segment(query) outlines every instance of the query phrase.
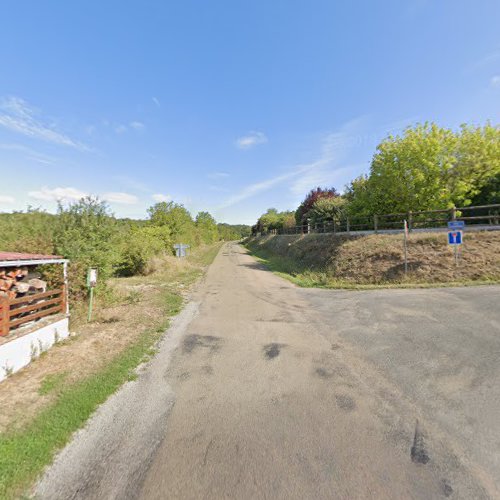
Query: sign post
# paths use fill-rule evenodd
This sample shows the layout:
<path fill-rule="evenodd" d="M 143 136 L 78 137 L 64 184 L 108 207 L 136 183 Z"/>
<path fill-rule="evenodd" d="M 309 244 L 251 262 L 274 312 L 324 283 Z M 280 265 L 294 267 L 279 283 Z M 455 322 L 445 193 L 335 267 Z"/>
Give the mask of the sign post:
<path fill-rule="evenodd" d="M 175 243 L 174 248 L 176 252 L 176 256 L 179 258 L 186 257 L 187 255 L 187 251 L 190 247 L 189 245 L 180 243 L 181 244 L 176 244 Z"/>
<path fill-rule="evenodd" d="M 454 254 L 455 266 L 458 267 L 459 260 L 458 259 L 463 239 L 463 230 L 465 226 L 464 221 L 459 221 L 456 220 L 448 222 L 448 244 L 453 246 L 454 250 Z"/>
<path fill-rule="evenodd" d="M 87 285 L 89 289 L 89 302 L 88 319 L 90 323 L 92 314 L 94 289 L 97 284 L 97 269 L 93 268 L 89 268 L 87 275 Z"/>

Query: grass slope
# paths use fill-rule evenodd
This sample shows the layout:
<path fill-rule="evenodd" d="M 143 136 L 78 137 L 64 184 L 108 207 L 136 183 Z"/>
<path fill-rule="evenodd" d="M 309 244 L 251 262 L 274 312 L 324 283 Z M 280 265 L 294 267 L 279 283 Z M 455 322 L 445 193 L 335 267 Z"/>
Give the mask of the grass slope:
<path fill-rule="evenodd" d="M 249 239 L 246 244 L 248 249 L 273 271 L 301 286 L 339 288 L 370 288 L 378 286 L 432 286 L 494 283 L 500 281 L 500 233 L 496 232 L 466 233 L 458 268 L 455 264 L 453 250 L 447 244 L 446 233 L 419 233 L 410 235 L 408 246 L 408 275 L 404 274 L 404 255 L 403 236 L 398 234 L 358 236 L 324 234 L 271 236 Z"/>

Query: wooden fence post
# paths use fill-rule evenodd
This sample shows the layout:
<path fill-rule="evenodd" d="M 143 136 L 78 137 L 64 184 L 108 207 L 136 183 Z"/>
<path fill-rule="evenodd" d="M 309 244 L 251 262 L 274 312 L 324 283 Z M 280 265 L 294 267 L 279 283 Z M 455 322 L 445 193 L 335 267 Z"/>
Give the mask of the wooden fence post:
<path fill-rule="evenodd" d="M 378 231 L 378 216 L 376 215 L 373 216 L 374 232 L 377 233 Z"/>
<path fill-rule="evenodd" d="M 450 209 L 451 220 L 456 220 L 456 208 L 454 205 L 454 207 Z"/>
<path fill-rule="evenodd" d="M 1 315 L 1 321 L 0 336 L 6 336 L 9 334 L 10 326 L 9 324 L 10 320 L 10 304 L 8 298 L 0 299 Z"/>
<path fill-rule="evenodd" d="M 350 222 L 348 216 L 346 219 L 346 228 L 348 234 L 350 231 Z"/>

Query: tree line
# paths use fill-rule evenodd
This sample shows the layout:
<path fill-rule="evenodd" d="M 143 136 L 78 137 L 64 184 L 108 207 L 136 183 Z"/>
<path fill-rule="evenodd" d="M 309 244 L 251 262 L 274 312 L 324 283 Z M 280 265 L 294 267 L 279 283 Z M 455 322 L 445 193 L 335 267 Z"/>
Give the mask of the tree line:
<path fill-rule="evenodd" d="M 424 123 L 408 128 L 400 135 L 394 136 L 390 135 L 379 144 L 371 162 L 369 173 L 358 177 L 349 183 L 341 194 L 334 187 L 324 188 L 319 187 L 310 191 L 296 210 L 280 212 L 273 208 L 267 210 L 252 228 L 253 232 L 264 232 L 275 229 L 279 230 L 321 221 L 336 221 L 343 217 L 361 217 L 377 214 L 390 214 L 492 204 L 500 204 L 500 128 L 489 123 L 483 126 L 462 125 L 458 131 L 440 127 L 434 123 Z"/>
<path fill-rule="evenodd" d="M 70 260 L 69 273 L 70 291 L 74 301 L 86 296 L 86 272 L 89 267 L 97 267 L 99 271 L 99 280 L 103 285 L 112 276 L 127 276 L 148 273 L 152 259 L 166 254 L 173 255 L 173 244 L 182 242 L 194 247 L 223 240 L 236 240 L 250 234 L 250 226 L 218 224 L 209 212 L 200 212 L 193 218 L 189 211 L 181 204 L 172 201 L 158 203 L 148 209 L 148 218 L 144 220 L 121 219 L 114 216 L 105 202 L 93 197 L 87 197 L 66 206 L 59 204 L 56 215 L 30 207 L 25 211 L 0 214 L 0 232 L 2 236 L 2 250 L 7 251 L 60 255 Z M 50 280 L 50 270 L 46 277 Z"/>

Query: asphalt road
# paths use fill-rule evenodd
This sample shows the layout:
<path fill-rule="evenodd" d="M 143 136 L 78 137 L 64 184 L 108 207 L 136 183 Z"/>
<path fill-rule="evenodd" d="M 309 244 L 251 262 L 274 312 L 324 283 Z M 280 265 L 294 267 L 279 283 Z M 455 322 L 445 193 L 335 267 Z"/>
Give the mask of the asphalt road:
<path fill-rule="evenodd" d="M 226 244 L 192 299 L 167 333 L 155 358 L 141 369 L 137 380 L 129 383 L 101 407 L 85 429 L 77 433 L 39 483 L 34 494 L 41 499 L 126 498 L 156 499 L 285 498 L 392 499 L 415 498 L 500 498 L 500 365 L 500 287 L 481 287 L 417 290 L 380 290 L 364 292 L 300 289 L 268 272 L 236 244 Z"/>

